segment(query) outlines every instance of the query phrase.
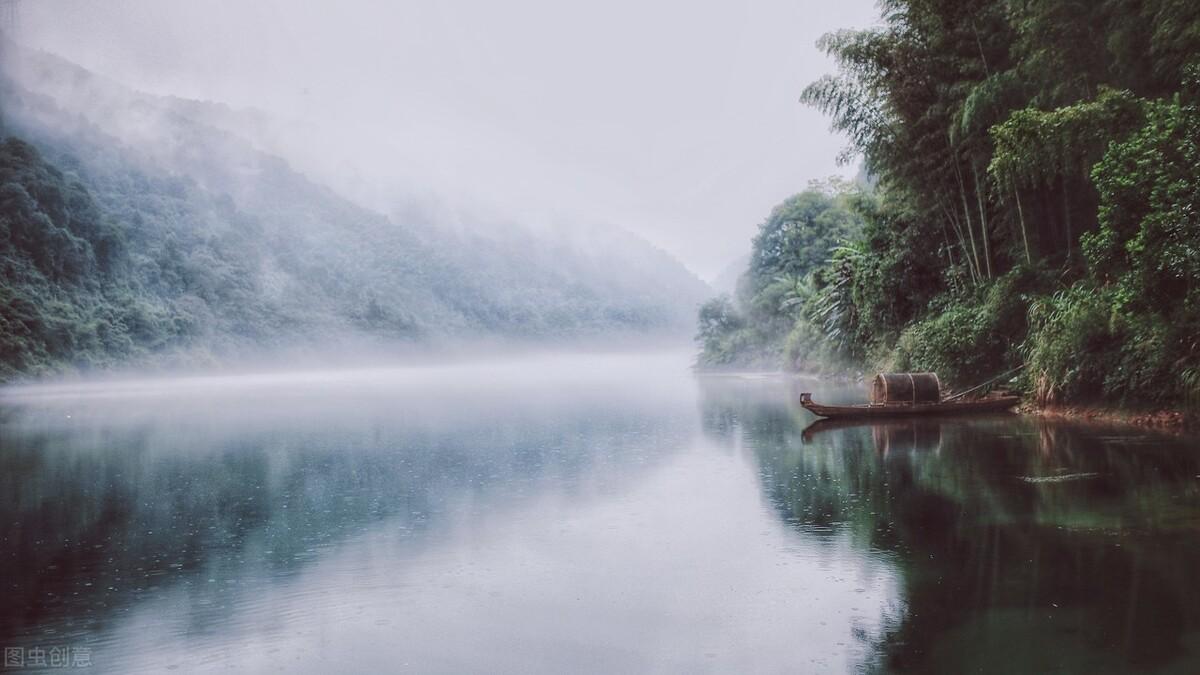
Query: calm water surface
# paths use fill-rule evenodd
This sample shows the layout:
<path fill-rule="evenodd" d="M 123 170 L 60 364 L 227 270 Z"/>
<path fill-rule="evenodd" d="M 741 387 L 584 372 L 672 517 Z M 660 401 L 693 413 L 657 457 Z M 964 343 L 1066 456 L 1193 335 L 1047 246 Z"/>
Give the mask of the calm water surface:
<path fill-rule="evenodd" d="M 1200 442 L 1007 416 L 808 428 L 813 418 L 794 404 L 801 388 L 840 402 L 862 397 L 858 389 L 795 379 L 691 376 L 685 355 L 532 356 L 450 366 L 11 389 L 0 392 L 0 643 L 27 655 L 64 646 L 88 657 L 90 672 L 768 672 L 1200 672 Z"/>

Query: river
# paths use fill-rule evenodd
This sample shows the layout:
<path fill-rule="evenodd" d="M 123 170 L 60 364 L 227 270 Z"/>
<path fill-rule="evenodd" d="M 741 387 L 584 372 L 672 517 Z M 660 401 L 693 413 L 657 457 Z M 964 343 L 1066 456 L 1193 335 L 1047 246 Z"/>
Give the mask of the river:
<path fill-rule="evenodd" d="M 556 354 L 417 367 L 97 382 L 9 388 L 0 392 L 1 639 L 8 671 L 85 667 L 91 672 L 546 672 L 1200 672 L 1200 441 L 1009 415 L 808 428 L 814 418 L 795 404 L 801 389 L 831 402 L 862 399 L 860 388 L 800 378 L 692 375 L 686 354 Z"/>

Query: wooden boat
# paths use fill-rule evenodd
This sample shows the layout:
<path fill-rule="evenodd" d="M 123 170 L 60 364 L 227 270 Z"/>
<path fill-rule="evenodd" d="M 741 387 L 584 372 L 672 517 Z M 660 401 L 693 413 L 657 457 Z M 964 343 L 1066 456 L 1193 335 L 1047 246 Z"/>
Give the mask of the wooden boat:
<path fill-rule="evenodd" d="M 1000 395 L 971 400 L 941 400 L 930 402 L 889 402 L 854 405 L 823 405 L 813 402 L 810 393 L 800 393 L 800 402 L 803 407 L 818 416 L 826 418 L 877 417 L 887 417 L 917 415 L 944 415 L 973 413 L 1002 412 L 1015 407 L 1021 400 L 1019 396 L 1011 395 Z"/>
<path fill-rule="evenodd" d="M 983 386 L 972 388 L 958 395 L 946 398 L 942 396 L 941 382 L 936 373 L 879 373 L 873 380 L 871 386 L 871 404 L 837 406 L 821 405 L 812 401 L 810 393 L 801 393 L 800 398 L 801 405 L 806 409 L 823 418 L 863 418 L 937 414 L 942 415 L 973 413 L 998 412 L 1007 410 L 1018 404 L 1020 400 L 1018 396 L 993 394 L 984 398 L 964 399 L 963 396 Z"/>

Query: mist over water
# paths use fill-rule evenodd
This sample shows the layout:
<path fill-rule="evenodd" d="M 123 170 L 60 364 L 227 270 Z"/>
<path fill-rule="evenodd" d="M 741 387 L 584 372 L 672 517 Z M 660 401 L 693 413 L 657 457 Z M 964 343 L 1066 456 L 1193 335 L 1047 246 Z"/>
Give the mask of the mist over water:
<path fill-rule="evenodd" d="M 94 673 L 300 672 L 539 673 L 1200 672 L 1200 443 L 1191 438 L 1009 415 L 821 424 L 796 404 L 801 391 L 833 404 L 863 401 L 861 388 L 797 375 L 694 372 L 697 307 L 716 292 L 737 293 L 751 236 L 769 206 L 814 180 L 852 171 L 833 162 L 844 141 L 796 100 L 803 86 L 834 67 L 812 43 L 826 30 L 876 21 L 875 3 L 545 2 L 353 2 L 0 0 L 0 594 L 0 640 L 7 673 L 60 667 L 65 653 Z M 811 288 L 794 274 L 751 302 L 797 312 Z M 709 317 L 730 328 L 729 354 L 760 339 L 733 308 Z M 819 264 L 842 236 L 785 238 Z M 777 225 L 803 233 L 802 222 L 776 210 Z"/>
<path fill-rule="evenodd" d="M 271 667 L 320 673 L 340 664 L 358 672 L 405 664 L 416 670 L 611 670 L 750 662 L 790 641 L 789 623 L 760 612 L 760 602 L 797 612 L 811 601 L 789 583 L 795 565 L 836 564 L 879 581 L 870 599 L 825 572 L 805 588 L 868 606 L 883 602 L 890 591 L 884 566 L 854 559 L 845 542 L 827 549 L 799 541 L 771 517 L 742 449 L 715 445 L 698 424 L 698 395 L 688 375 L 686 354 L 651 355 L 537 356 L 501 362 L 378 371 L 334 372 L 24 389 L 6 395 L 5 443 L 14 481 L 5 521 L 22 523 L 9 541 L 19 541 L 16 574 L 30 594 L 28 610 L 5 614 L 8 641 L 87 641 L 101 669 L 133 673 L 173 666 L 192 671 Z M 809 658 L 842 662 L 844 656 L 817 641 Z M 45 583 L 27 586 L 27 575 L 53 564 Z"/>
<path fill-rule="evenodd" d="M 0 405 L 5 489 L 0 507 L 8 601 L 0 618 L 0 643 L 88 646 L 96 672 L 214 672 L 227 670 L 493 672 L 734 671 L 976 670 L 1013 662 L 1028 671 L 1123 672 L 1142 666 L 1182 672 L 1193 664 L 1197 635 L 1194 524 L 1200 505 L 1196 446 L 1136 432 L 1092 430 L 1010 417 L 806 429 L 812 418 L 793 405 L 796 388 L 815 389 L 825 399 L 851 400 L 862 393 L 821 383 L 757 377 L 694 377 L 683 352 L 536 355 L 435 366 L 48 386 L 6 390 Z"/>

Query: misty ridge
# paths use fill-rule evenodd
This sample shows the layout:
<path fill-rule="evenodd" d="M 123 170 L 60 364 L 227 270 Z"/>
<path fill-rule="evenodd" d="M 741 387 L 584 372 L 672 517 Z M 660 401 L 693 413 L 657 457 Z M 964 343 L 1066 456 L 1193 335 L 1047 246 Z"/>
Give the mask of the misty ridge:
<path fill-rule="evenodd" d="M 616 224 L 541 215 L 497 212 L 468 191 L 454 201 L 416 185 L 406 190 L 403 169 L 355 165 L 353 152 L 338 147 L 336 134 L 217 103 L 140 93 L 46 52 L 27 49 L 4 37 L 0 51 L 0 254 L 3 266 L 0 377 L 85 371 L 127 366 L 202 367 L 287 353 L 288 358 L 519 344 L 602 343 L 690 338 L 697 306 L 712 291 L 673 257 Z"/>

